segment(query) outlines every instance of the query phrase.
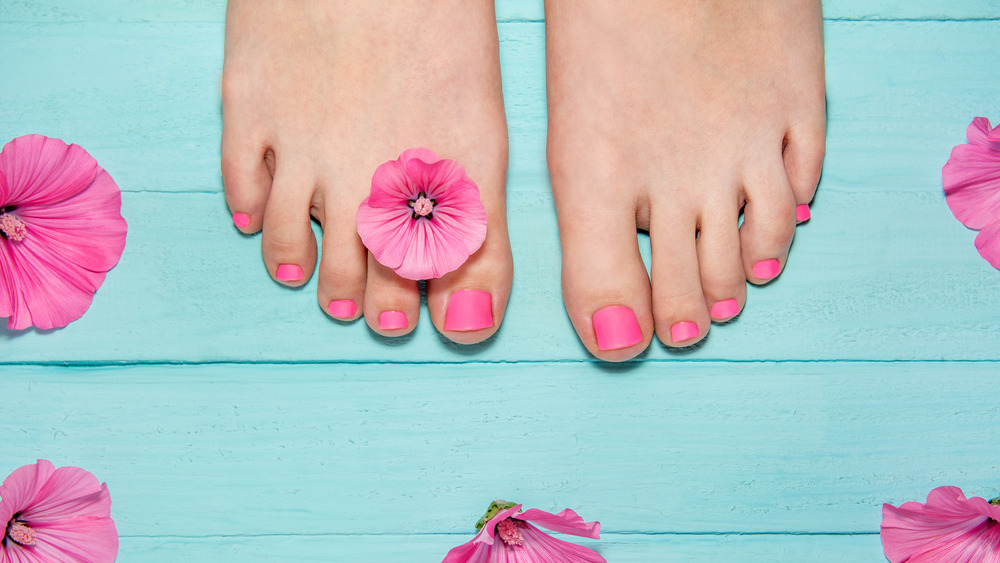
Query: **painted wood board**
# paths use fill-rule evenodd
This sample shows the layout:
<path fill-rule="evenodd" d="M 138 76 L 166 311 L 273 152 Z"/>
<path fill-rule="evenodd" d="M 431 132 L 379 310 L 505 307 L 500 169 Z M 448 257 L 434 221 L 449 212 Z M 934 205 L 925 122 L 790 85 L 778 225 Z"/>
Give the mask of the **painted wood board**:
<path fill-rule="evenodd" d="M 240 563 L 258 561 L 346 562 L 369 561 L 384 563 L 440 560 L 449 549 L 466 541 L 468 536 L 457 535 L 386 535 L 372 536 L 338 535 L 315 536 L 229 537 L 123 538 L 119 559 L 127 561 L 138 560 L 149 563 L 172 562 L 183 556 L 187 560 Z M 616 563 L 680 562 L 730 560 L 737 561 L 766 561 L 770 563 L 800 563 L 804 561 L 876 561 L 880 545 L 877 535 L 771 536 L 735 535 L 685 536 L 660 536 L 603 534 L 600 541 L 576 540 L 600 553 L 609 561 Z"/>
<path fill-rule="evenodd" d="M 549 510 L 572 507 L 585 517 L 600 520 L 606 533 L 672 534 L 759 533 L 793 534 L 878 533 L 882 503 L 922 498 L 933 485 L 958 484 L 971 494 L 996 496 L 998 466 L 993 446 L 1000 437 L 1000 413 L 991 397 L 999 371 L 997 362 L 830 362 L 638 364 L 618 367 L 549 362 L 545 363 L 387 366 L 378 364 L 67 367 L 5 366 L 1 428 L 5 449 L 0 474 L 37 457 L 88 468 L 110 485 L 119 532 L 127 536 L 373 534 L 400 534 L 398 514 L 421 514 L 405 528 L 412 534 L 464 533 L 495 497 Z"/>
<path fill-rule="evenodd" d="M 0 82 L 0 132 L 7 138 L 38 131 L 79 143 L 94 154 L 126 191 L 222 192 L 219 158 L 221 115 L 218 87 L 221 74 L 223 30 L 219 23 L 122 23 L 99 21 L 66 23 L 0 23 L 0 73 L 17 78 Z M 826 22 L 829 123 L 828 152 L 821 191 L 839 189 L 902 191 L 934 190 L 940 187 L 940 170 L 954 144 L 963 142 L 965 128 L 974 115 L 997 114 L 1000 76 L 986 71 L 1000 56 L 1000 20 L 950 22 Z M 531 22 L 500 24 L 501 53 L 511 146 L 510 193 L 548 191 L 545 152 L 544 25 Z"/>
<path fill-rule="evenodd" d="M 270 280 L 260 258 L 259 237 L 242 236 L 230 225 L 221 195 L 168 193 L 126 193 L 124 211 L 131 228 L 122 261 L 109 275 L 85 317 L 54 333 L 0 329 L 0 363 L 75 362 L 197 362 L 314 361 L 435 362 L 592 361 L 570 326 L 561 301 L 558 237 L 549 196 L 521 197 L 511 202 L 511 233 L 515 258 L 515 284 L 504 324 L 496 336 L 483 344 L 463 347 L 452 344 L 432 329 L 425 305 L 413 335 L 391 340 L 374 334 L 363 321 L 347 324 L 329 319 L 318 307 L 315 279 L 301 289 L 292 291 Z M 830 190 L 818 197 L 812 221 L 800 227 L 786 272 L 768 287 L 750 288 L 746 309 L 736 321 L 714 327 L 702 345 L 679 353 L 654 342 L 640 359 L 666 362 L 716 360 L 879 360 L 1000 359 L 996 343 L 1000 320 L 1000 276 L 975 252 L 974 234 L 953 219 L 941 195 L 924 193 L 844 192 Z M 639 241 L 648 264 L 648 236 Z"/>

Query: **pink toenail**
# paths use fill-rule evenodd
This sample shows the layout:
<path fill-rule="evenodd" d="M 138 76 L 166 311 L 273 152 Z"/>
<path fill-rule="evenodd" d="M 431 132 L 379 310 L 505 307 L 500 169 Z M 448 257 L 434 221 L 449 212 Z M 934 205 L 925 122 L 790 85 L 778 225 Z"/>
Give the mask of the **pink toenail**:
<path fill-rule="evenodd" d="M 380 330 L 395 330 L 408 328 L 408 322 L 405 313 L 400 311 L 385 311 L 380 314 L 378 324 Z"/>
<path fill-rule="evenodd" d="M 642 342 L 643 337 L 642 332 L 634 312 L 629 307 L 616 305 L 603 308 L 594 313 L 592 320 L 599 350 L 606 351 L 626 348 Z"/>
<path fill-rule="evenodd" d="M 759 261 L 753 267 L 753 276 L 762 280 L 766 280 L 776 277 L 780 272 L 780 264 L 778 260 L 774 259 Z"/>
<path fill-rule="evenodd" d="M 470 331 L 488 328 L 493 326 L 492 307 L 492 298 L 490 293 L 477 290 L 461 290 L 452 294 L 447 308 L 444 329 L 451 331 Z"/>
<path fill-rule="evenodd" d="M 670 329 L 672 342 L 676 343 L 692 339 L 699 335 L 699 329 L 696 323 L 688 321 L 682 321 L 674 324 Z"/>
<path fill-rule="evenodd" d="M 234 224 L 239 228 L 245 228 L 249 226 L 250 222 L 250 217 L 246 214 L 237 212 L 232 215 L 232 219 Z"/>
<path fill-rule="evenodd" d="M 803 222 L 809 220 L 811 216 L 810 206 L 807 204 L 803 204 L 796 207 L 796 222 Z"/>
<path fill-rule="evenodd" d="M 739 305 L 736 299 L 732 298 L 716 302 L 712 307 L 710 314 L 713 319 L 720 320 L 725 320 L 733 317 L 739 313 Z"/>
<path fill-rule="evenodd" d="M 345 319 L 353 317 L 356 313 L 357 309 L 355 302 L 352 300 L 332 300 L 327 307 L 330 315 L 337 318 L 341 318 Z"/>
<path fill-rule="evenodd" d="M 303 271 L 298 265 L 292 264 L 280 264 L 276 270 L 276 277 L 279 281 L 292 282 L 301 280 L 303 277 Z"/>

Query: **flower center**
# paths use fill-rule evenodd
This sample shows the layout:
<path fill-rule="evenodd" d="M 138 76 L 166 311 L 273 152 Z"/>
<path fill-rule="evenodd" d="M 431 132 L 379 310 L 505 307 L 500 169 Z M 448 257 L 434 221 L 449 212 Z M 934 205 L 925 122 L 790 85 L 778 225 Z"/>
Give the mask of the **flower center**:
<path fill-rule="evenodd" d="M 417 219 L 420 217 L 432 218 L 432 213 L 437 201 L 427 198 L 425 194 L 422 192 L 419 193 L 417 198 L 409 201 L 408 204 L 413 210 L 412 218 Z"/>
<path fill-rule="evenodd" d="M 519 546 L 523 545 L 524 540 L 517 523 L 512 518 L 507 518 L 497 524 L 496 531 L 502 540 L 508 545 L 515 546 Z"/>
<path fill-rule="evenodd" d="M 21 521 L 17 520 L 12 520 L 9 524 L 7 530 L 7 536 L 16 543 L 23 546 L 33 546 L 36 542 L 36 536 L 34 530 Z"/>
<path fill-rule="evenodd" d="M 18 242 L 24 239 L 27 231 L 25 225 L 11 213 L 2 213 L 0 216 L 0 233 L 3 233 L 4 238 Z"/>

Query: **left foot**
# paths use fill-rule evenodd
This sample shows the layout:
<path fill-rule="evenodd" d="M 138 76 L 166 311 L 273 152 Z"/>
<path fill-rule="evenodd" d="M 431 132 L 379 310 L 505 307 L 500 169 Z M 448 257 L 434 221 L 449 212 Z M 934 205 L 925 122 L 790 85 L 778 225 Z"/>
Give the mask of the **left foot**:
<path fill-rule="evenodd" d="M 546 26 L 549 120 L 548 159 L 563 254 L 563 292 L 566 308 L 582 342 L 597 358 L 620 362 L 641 353 L 655 334 L 666 347 L 689 346 L 705 337 L 713 321 L 726 321 L 740 312 L 746 300 L 746 280 L 759 285 L 776 277 L 784 266 L 796 224 L 796 210 L 803 220 L 818 181 L 825 149 L 825 88 L 821 6 L 818 0 L 739 2 L 732 0 L 653 1 L 649 0 L 546 0 Z M 651 273 L 648 277 L 637 247 L 636 228 L 649 231 L 652 249 Z"/>

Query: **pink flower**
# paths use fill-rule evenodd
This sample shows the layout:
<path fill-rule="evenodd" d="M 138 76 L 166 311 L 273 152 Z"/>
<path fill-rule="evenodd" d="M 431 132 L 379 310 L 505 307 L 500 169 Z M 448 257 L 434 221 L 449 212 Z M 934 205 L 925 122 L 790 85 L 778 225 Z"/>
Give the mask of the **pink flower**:
<path fill-rule="evenodd" d="M 888 504 L 883 505 L 883 519 L 881 529 L 881 537 L 886 557 L 893 563 L 1000 563 L 1000 507 L 978 497 L 967 499 L 961 489 L 949 485 L 933 489 L 928 495 L 926 503 L 906 502 L 897 508 Z"/>
<path fill-rule="evenodd" d="M 572 510 L 566 509 L 556 515 L 536 509 L 520 512 L 521 505 L 498 500 L 491 504 L 489 511 L 477 525 L 480 531 L 473 540 L 449 551 L 442 563 L 484 563 L 498 561 L 521 563 L 563 562 L 568 563 L 605 563 L 605 559 L 593 550 L 557 539 L 531 524 L 533 522 L 556 532 L 598 539 L 600 530 L 599 522 L 586 522 Z"/>
<path fill-rule="evenodd" d="M 42 329 L 61 327 L 78 318 L 89 308 L 95 291 L 100 287 L 108 270 L 115 266 L 124 248 L 127 225 L 120 213 L 121 197 L 118 186 L 87 152 L 80 147 L 38 135 L 28 135 L 11 140 L 0 152 L 0 317 L 9 317 L 7 327 L 11 329 L 24 329 L 33 325 Z"/>
<path fill-rule="evenodd" d="M 397 160 L 384 163 L 374 173 L 370 195 L 361 204 L 356 216 L 357 230 L 364 244 L 378 261 L 403 277 L 416 280 L 436 278 L 458 268 L 482 245 L 486 235 L 487 216 L 476 185 L 457 162 L 440 158 L 429 149 L 413 148 L 403 152 Z"/>
<path fill-rule="evenodd" d="M 78 467 L 64 467 L 56 469 L 49 461 L 39 459 L 37 463 L 17 468 L 0 486 L 0 523 L 6 527 L 0 546 L 0 563 L 43 563 L 77 561 L 92 563 L 113 562 L 117 556 L 119 541 L 116 527 L 110 516 L 111 501 L 106 484 L 100 484 L 94 475 Z"/>
<path fill-rule="evenodd" d="M 968 228 L 980 231 L 975 242 L 978 252 L 994 267 L 1000 269 L 1000 128 L 992 128 L 988 119 L 977 116 L 966 129 L 969 143 L 956 146 L 953 150 L 950 158 L 943 168 L 942 176 L 946 201 L 956 218 Z"/>

